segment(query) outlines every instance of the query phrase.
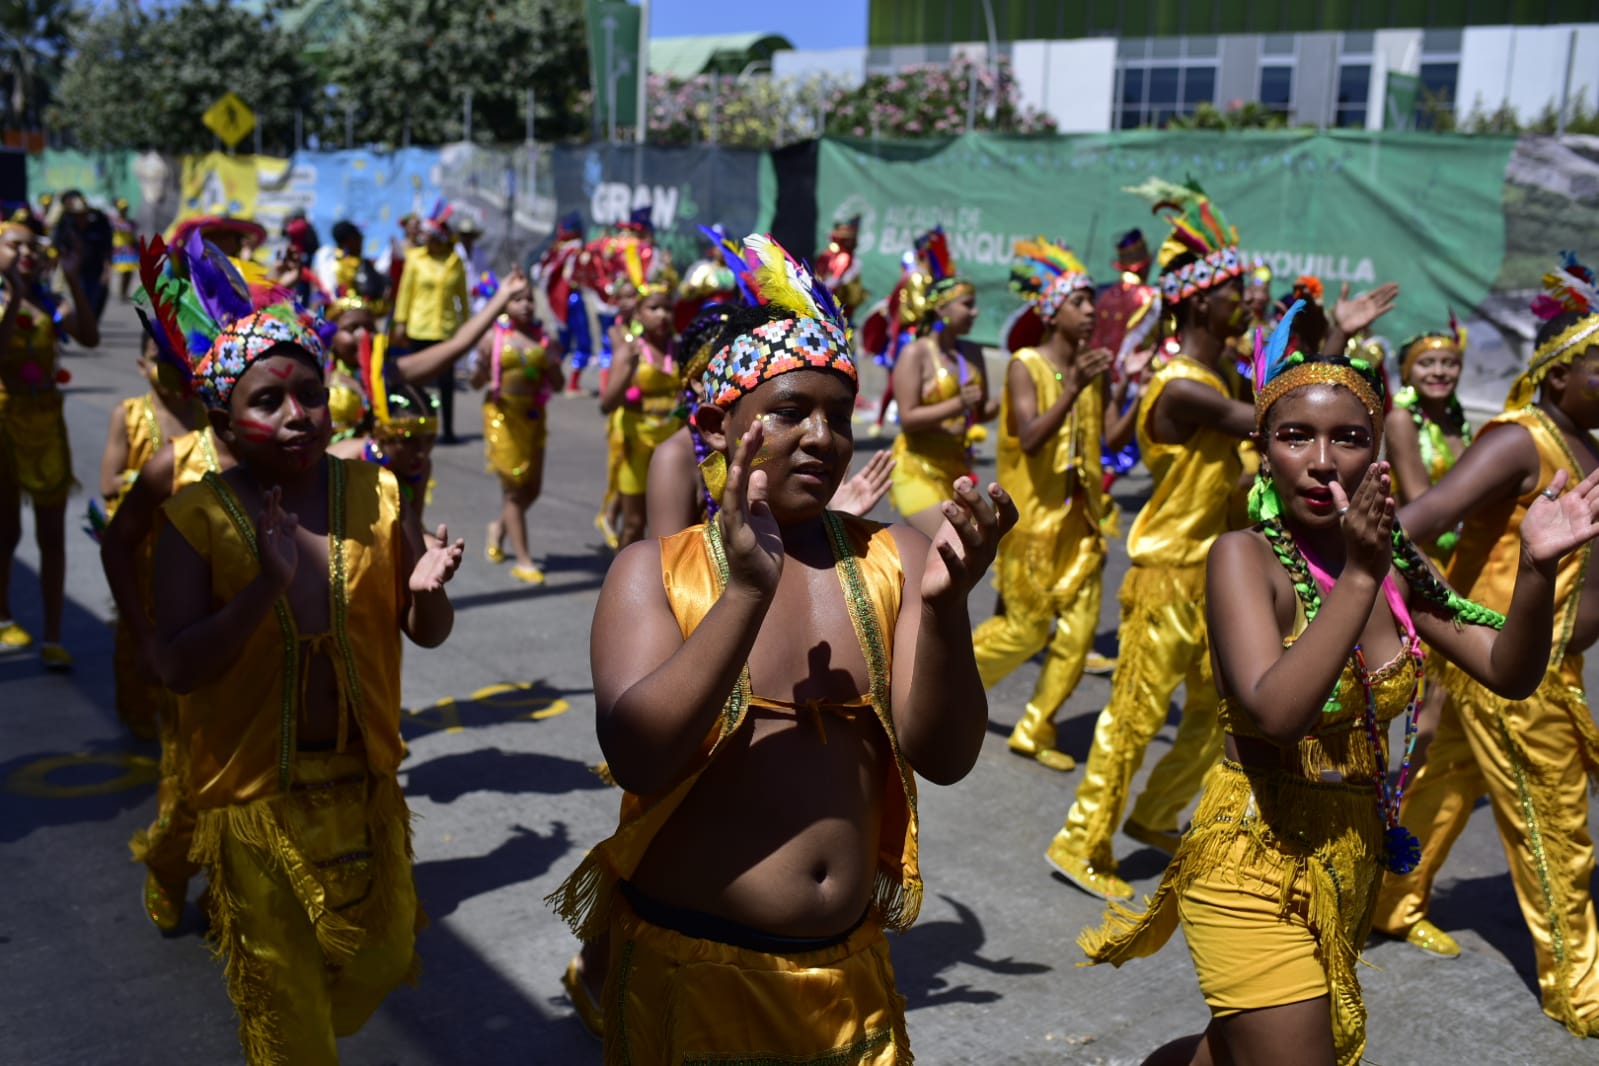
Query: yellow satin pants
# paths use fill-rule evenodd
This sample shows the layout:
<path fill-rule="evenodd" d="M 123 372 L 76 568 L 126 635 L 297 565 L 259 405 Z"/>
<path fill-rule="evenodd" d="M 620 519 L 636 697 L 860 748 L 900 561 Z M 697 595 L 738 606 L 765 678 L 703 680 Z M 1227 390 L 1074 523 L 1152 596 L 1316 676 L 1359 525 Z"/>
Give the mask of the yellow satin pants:
<path fill-rule="evenodd" d="M 75 486 L 69 442 L 63 411 L 63 397 L 59 391 L 51 389 L 40 393 L 7 393 L 0 389 L 0 478 L 14 484 L 38 506 L 47 507 L 64 504 Z"/>
<path fill-rule="evenodd" d="M 1422 862 L 1408 876 L 1387 876 L 1375 910 L 1375 928 L 1401 936 L 1426 915 L 1435 877 L 1481 796 L 1489 798 L 1520 907 L 1534 942 L 1543 1010 L 1579 1036 L 1599 1037 L 1599 931 L 1590 889 L 1596 856 L 1588 824 L 1588 784 L 1599 765 L 1599 736 L 1581 690 L 1582 658 L 1573 654 L 1547 676 L 1537 692 L 1525 702 L 1501 701 L 1451 666 L 1444 673 L 1450 697 L 1425 761 L 1405 795 L 1400 820 L 1422 841 Z"/>
<path fill-rule="evenodd" d="M 182 900 L 186 884 L 201 868 L 189 856 L 197 818 L 189 797 L 186 780 L 187 760 L 178 727 L 176 701 L 169 696 L 158 717 L 160 756 L 157 796 L 157 817 L 147 828 L 136 831 L 130 843 L 133 860 L 143 864 L 175 899 Z"/>
<path fill-rule="evenodd" d="M 1125 808 L 1133 777 L 1141 765 L 1146 747 L 1165 722 L 1170 702 L 1179 684 L 1187 689 L 1182 716 L 1172 747 L 1155 766 L 1130 817 L 1141 825 L 1152 830 L 1176 831 L 1180 814 L 1198 792 L 1206 773 L 1221 755 L 1223 734 L 1218 721 L 1218 699 L 1213 682 L 1205 624 L 1204 567 L 1167 568 L 1133 566 L 1122 584 L 1118 659 L 1109 703 L 1099 716 L 1084 776 L 1057 840 L 1066 851 L 1104 870 L 1116 869 L 1112 841 Z"/>
<path fill-rule="evenodd" d="M 619 897 L 612 920 L 611 951 L 604 1005 L 605 1066 L 665 1066 L 686 1063 L 780 1063 L 791 1066 L 898 1066 L 912 1062 L 904 1016 L 904 1001 L 895 988 L 887 941 L 880 925 L 870 917 L 842 943 L 827 949 L 791 955 L 772 955 L 691 937 L 645 922 Z"/>
<path fill-rule="evenodd" d="M 984 620 L 973 632 L 975 659 L 985 688 L 991 687 L 1047 646 L 1047 653 L 1031 696 L 1011 736 L 1011 747 L 1031 753 L 1056 748 L 1055 716 L 1081 680 L 1087 655 L 1092 647 L 1101 607 L 1104 554 L 1078 542 L 1058 581 L 1042 597 L 1017 594 L 1027 577 L 1012 572 L 1026 564 L 1024 559 L 1011 560 L 1001 553 L 1000 585 L 1007 613 Z"/>
<path fill-rule="evenodd" d="M 357 754 L 297 753 L 294 789 L 287 795 L 199 814 L 194 854 L 206 861 L 211 884 L 212 926 L 227 961 L 228 990 L 239 1016 L 240 1041 L 249 1066 L 330 1066 L 339 1062 L 335 1038 L 354 1034 L 401 981 L 414 982 L 419 969 L 413 946 L 419 915 L 408 858 L 408 817 L 398 785 L 392 778 L 368 782 L 363 758 Z"/>

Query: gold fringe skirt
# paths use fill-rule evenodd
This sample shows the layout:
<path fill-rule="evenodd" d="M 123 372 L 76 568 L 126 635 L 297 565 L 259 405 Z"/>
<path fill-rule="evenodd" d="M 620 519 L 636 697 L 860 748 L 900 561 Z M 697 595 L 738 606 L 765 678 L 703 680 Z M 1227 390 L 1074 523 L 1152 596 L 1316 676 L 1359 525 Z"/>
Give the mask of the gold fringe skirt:
<path fill-rule="evenodd" d="M 1084 931 L 1077 940 L 1091 962 L 1118 965 L 1159 950 L 1181 922 L 1206 1000 L 1218 1016 L 1328 996 L 1339 1066 L 1358 1064 L 1365 1046 L 1365 1011 L 1355 970 L 1359 949 L 1369 932 L 1372 909 L 1380 881 L 1382 836 L 1374 785 L 1310 781 L 1278 771 L 1255 771 L 1226 759 L 1211 769 L 1193 822 L 1143 915 L 1114 902 L 1101 927 Z"/>

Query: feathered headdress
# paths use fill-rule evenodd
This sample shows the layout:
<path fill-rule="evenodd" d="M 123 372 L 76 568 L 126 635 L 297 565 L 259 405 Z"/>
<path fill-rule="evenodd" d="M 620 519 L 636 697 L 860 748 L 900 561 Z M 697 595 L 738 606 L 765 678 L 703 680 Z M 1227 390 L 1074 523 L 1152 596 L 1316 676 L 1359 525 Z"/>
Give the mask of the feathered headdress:
<path fill-rule="evenodd" d="M 1070 294 L 1080 289 L 1094 290 L 1094 284 L 1084 265 L 1066 245 L 1039 236 L 1014 242 L 1014 257 L 1010 273 L 1010 285 L 1013 291 L 1029 303 L 1042 321 L 1049 322 Z"/>
<path fill-rule="evenodd" d="M 737 336 L 713 355 L 702 377 L 705 401 L 723 407 L 757 388 L 763 382 L 784 373 L 804 369 L 834 370 L 858 382 L 847 321 L 830 291 L 814 277 L 807 265 L 795 259 L 769 235 L 752 234 L 744 239 L 741 255 L 724 246 L 724 255 L 741 288 L 756 305 L 777 307 L 790 313 Z"/>
<path fill-rule="evenodd" d="M 187 277 L 172 270 L 172 252 L 159 236 L 141 245 L 140 271 L 145 293 L 137 312 L 159 350 L 159 358 L 173 367 L 209 407 L 225 407 L 235 385 L 252 364 L 281 343 L 299 346 L 321 364 L 325 352 L 316 317 L 297 302 L 289 291 L 272 284 L 247 282 L 235 263 L 193 231 L 186 246 L 178 250 Z"/>
<path fill-rule="evenodd" d="M 1156 258 L 1162 272 L 1160 283 L 1164 302 L 1169 306 L 1242 274 L 1244 265 L 1237 246 L 1238 233 L 1200 186 L 1192 180 L 1181 186 L 1152 176 L 1144 184 L 1123 190 L 1150 200 L 1153 213 L 1167 218 L 1172 227 Z M 1175 270 L 1167 270 L 1168 264 L 1185 253 L 1193 254 L 1194 260 Z"/>
<path fill-rule="evenodd" d="M 1526 371 L 1513 383 L 1506 402 L 1507 411 L 1531 403 L 1536 388 L 1551 367 L 1574 357 L 1584 351 L 1589 344 L 1599 343 L 1599 295 L 1593 270 L 1578 261 L 1574 253 L 1566 250 L 1556 268 L 1542 277 L 1544 291 L 1534 299 L 1530 309 L 1541 321 L 1548 321 L 1568 312 L 1581 316 L 1566 329 L 1536 346 Z"/>
<path fill-rule="evenodd" d="M 1272 332 L 1269 342 L 1263 340 L 1264 331 L 1256 330 L 1253 366 L 1257 428 L 1263 432 L 1269 412 L 1278 400 L 1295 389 L 1314 384 L 1327 384 L 1341 386 L 1353 392 L 1371 417 L 1374 436 L 1379 445 L 1381 441 L 1386 388 L 1379 369 L 1363 358 L 1338 355 L 1308 357 L 1302 352 L 1288 353 L 1292 321 L 1307 304 L 1301 299 L 1294 302 Z"/>
<path fill-rule="evenodd" d="M 914 245 L 917 261 L 932 282 L 938 282 L 955 276 L 955 269 L 945 233 L 939 225 L 915 238 Z"/>
<path fill-rule="evenodd" d="M 425 239 L 440 238 L 447 238 L 449 234 L 449 220 L 453 213 L 453 209 L 443 198 L 436 200 L 434 206 L 428 215 L 420 220 L 419 225 Z"/>

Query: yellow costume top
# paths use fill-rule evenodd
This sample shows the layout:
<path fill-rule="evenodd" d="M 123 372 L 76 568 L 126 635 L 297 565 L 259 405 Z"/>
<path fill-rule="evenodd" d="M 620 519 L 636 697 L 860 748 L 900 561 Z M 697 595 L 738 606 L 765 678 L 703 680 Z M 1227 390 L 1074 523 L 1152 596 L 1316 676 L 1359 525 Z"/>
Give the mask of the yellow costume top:
<path fill-rule="evenodd" d="M 262 621 L 226 672 L 182 699 L 179 724 L 190 755 L 190 788 L 197 810 L 239 805 L 286 792 L 293 778 L 302 686 L 309 656 L 329 655 L 340 692 L 340 750 L 347 748 L 346 730 L 353 719 L 367 766 L 374 776 L 393 776 L 402 753 L 399 729 L 400 613 L 404 603 L 399 486 L 391 473 L 375 464 L 329 458 L 329 558 L 332 631 L 319 635 L 300 634 L 286 602 L 280 598 L 270 619 Z M 164 504 L 164 516 L 191 547 L 210 564 L 211 600 L 216 608 L 236 597 L 259 573 L 254 521 L 220 475 L 209 473 Z"/>
<path fill-rule="evenodd" d="M 172 492 L 174 496 L 188 486 L 202 480 L 207 472 L 221 472 L 212 429 L 207 426 L 188 433 L 172 441 L 174 474 Z"/>
<path fill-rule="evenodd" d="M 669 355 L 662 357 L 659 366 L 651 357 L 652 347 L 643 337 L 639 337 L 640 355 L 634 373 L 634 384 L 642 395 L 638 411 L 628 407 L 619 408 L 619 425 L 622 442 L 621 464 L 617 472 L 618 489 L 624 495 L 635 496 L 644 495 L 647 486 L 649 461 L 655 449 L 682 426 L 683 420 L 677 415 L 681 402 L 681 385 L 678 368 Z"/>
<path fill-rule="evenodd" d="M 344 440 L 358 433 L 367 412 L 367 399 L 355 376 L 341 364 L 335 363 L 328 376 L 328 405 L 333 431 L 332 441 Z"/>
<path fill-rule="evenodd" d="M 444 340 L 453 335 L 465 320 L 470 309 L 465 269 L 458 255 L 452 251 L 441 257 L 432 256 L 424 246 L 407 252 L 393 317 L 395 324 L 403 327 L 408 338 L 428 342 Z"/>
<path fill-rule="evenodd" d="M 1357 956 L 1369 932 L 1371 911 L 1383 874 L 1384 825 L 1374 776 L 1382 771 L 1365 726 L 1366 696 L 1351 661 L 1341 671 L 1334 696 L 1310 734 L 1294 745 L 1280 746 L 1278 767 L 1246 767 L 1226 758 L 1210 771 L 1195 816 L 1144 915 L 1114 902 L 1102 927 L 1083 931 L 1077 941 L 1093 962 L 1121 963 L 1156 952 L 1178 927 L 1180 899 L 1196 887 L 1237 914 L 1239 929 L 1184 926 L 1204 993 L 1221 960 L 1240 970 L 1237 959 L 1254 951 L 1277 956 L 1259 961 L 1260 981 L 1242 993 L 1255 1008 L 1295 1001 L 1270 975 L 1293 964 L 1324 971 L 1338 1066 L 1356 1066 L 1365 1048 L 1365 1012 L 1356 972 Z M 1417 670 L 1414 656 L 1403 648 L 1393 661 L 1373 670 L 1370 681 L 1379 731 L 1386 745 L 1386 724 L 1406 711 L 1417 687 Z M 1251 943 L 1249 920 L 1260 916 L 1249 904 L 1262 895 L 1278 913 L 1267 921 L 1290 924 L 1304 935 L 1285 942 L 1280 931 Z M 1236 736 L 1261 736 L 1249 717 L 1222 700 L 1219 713 L 1226 730 Z M 1296 604 L 1295 633 L 1283 642 L 1289 646 L 1306 625 L 1302 606 Z"/>
<path fill-rule="evenodd" d="M 51 315 L 25 303 L 18 311 L 9 344 L 0 354 L 0 394 L 54 392 L 56 387 L 56 369 L 59 351 L 56 325 Z"/>
<path fill-rule="evenodd" d="M 1009 384 L 1002 394 L 996 478 L 1011 494 L 1020 515 L 1017 525 L 999 544 L 999 584 L 1008 602 L 1045 601 L 1063 583 L 1072 584 L 1096 574 L 1106 548 L 1100 522 L 1105 510 L 1101 463 L 1104 397 L 1096 381 L 1078 393 L 1059 431 L 1034 454 L 1026 454 L 1013 430 Z M 1062 376 L 1037 349 L 1023 347 L 1011 357 L 1026 368 L 1034 388 L 1039 413 L 1057 403 L 1063 391 Z"/>
<path fill-rule="evenodd" d="M 1149 425 L 1156 403 L 1169 383 L 1179 379 L 1197 382 L 1228 397 L 1233 397 L 1222 378 L 1215 372 L 1180 354 L 1157 371 L 1140 400 L 1136 429 L 1140 453 L 1153 478 L 1153 492 L 1133 522 L 1126 542 L 1131 563 L 1142 566 L 1186 567 L 1203 565 L 1214 539 L 1229 528 L 1229 502 L 1242 473 L 1237 438 L 1211 427 L 1197 427 L 1183 444 L 1158 443 L 1149 437 Z"/>
<path fill-rule="evenodd" d="M 909 516 L 953 498 L 952 481 L 971 472 L 966 414 L 962 413 L 942 421 L 937 429 L 899 433 L 891 447 L 896 463 L 892 476 L 891 502 L 902 515 Z M 921 400 L 924 405 L 937 404 L 959 396 L 963 383 L 961 374 L 945 365 L 942 356 L 937 355 L 934 381 L 924 390 Z M 962 360 L 971 381 L 982 382 L 981 366 L 956 353 L 956 358 Z"/>
<path fill-rule="evenodd" d="M 825 512 L 839 580 L 870 674 L 869 703 L 889 741 L 898 771 L 885 782 L 873 906 L 884 927 L 897 931 L 910 927 L 918 915 L 923 891 L 918 862 L 916 788 L 913 772 L 900 753 L 891 715 L 892 634 L 898 617 L 904 573 L 890 528 L 854 516 Z M 607 931 L 618 881 L 630 878 L 658 833 L 693 789 L 699 777 L 743 726 L 749 706 L 791 706 L 752 695 L 746 664 L 717 724 L 703 740 L 699 766 L 665 794 L 648 797 L 624 793 L 617 832 L 591 850 L 576 870 L 547 900 L 582 939 L 590 940 Z M 693 527 L 661 540 L 662 576 L 669 602 L 686 640 L 719 598 L 726 581 L 727 563 L 718 527 L 715 522 Z"/>
<path fill-rule="evenodd" d="M 61 394 L 56 384 L 58 349 L 56 326 L 51 315 L 25 303 L 18 311 L 9 344 L 0 354 L 0 465 L 37 507 L 63 504 L 75 486 Z"/>
<path fill-rule="evenodd" d="M 548 395 L 546 380 L 549 368 L 548 343 L 541 329 L 531 336 L 502 315 L 495 325 L 492 340 L 492 381 L 484 399 L 486 469 L 512 485 L 525 484 L 541 467 L 539 463 L 548 438 L 545 411 Z"/>

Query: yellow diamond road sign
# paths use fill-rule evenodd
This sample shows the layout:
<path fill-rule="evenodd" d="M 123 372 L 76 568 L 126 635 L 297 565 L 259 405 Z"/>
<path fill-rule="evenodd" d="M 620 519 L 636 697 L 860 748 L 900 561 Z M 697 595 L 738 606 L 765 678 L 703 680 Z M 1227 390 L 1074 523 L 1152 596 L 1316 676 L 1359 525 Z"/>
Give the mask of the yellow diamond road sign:
<path fill-rule="evenodd" d="M 256 120 L 254 112 L 235 94 L 230 91 L 217 100 L 202 116 L 203 123 L 230 148 L 235 146 L 254 128 Z"/>

